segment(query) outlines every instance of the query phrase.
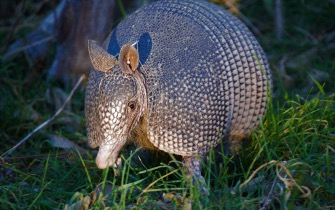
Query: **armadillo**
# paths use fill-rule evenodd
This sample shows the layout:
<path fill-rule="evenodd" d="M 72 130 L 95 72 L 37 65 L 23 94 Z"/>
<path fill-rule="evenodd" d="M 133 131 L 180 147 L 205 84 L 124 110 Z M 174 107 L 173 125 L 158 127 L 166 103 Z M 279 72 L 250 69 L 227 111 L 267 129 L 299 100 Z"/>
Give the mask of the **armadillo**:
<path fill-rule="evenodd" d="M 87 121 L 88 142 L 92 148 L 100 147 L 96 159 L 96 165 L 101 169 L 118 164 L 120 151 L 126 143 L 132 140 L 143 148 L 155 149 L 182 156 L 185 164 L 190 172 L 200 176 L 201 161 L 208 153 L 210 149 L 222 144 L 232 151 L 237 151 L 239 143 L 248 136 L 259 124 L 261 118 L 265 115 L 267 102 L 271 91 L 271 75 L 269 65 L 262 49 L 256 39 L 244 24 L 237 18 L 217 5 L 201 0 L 162 0 L 140 8 L 121 22 L 101 45 L 94 41 L 89 41 L 89 54 L 93 68 L 90 72 L 85 101 L 85 113 Z"/>

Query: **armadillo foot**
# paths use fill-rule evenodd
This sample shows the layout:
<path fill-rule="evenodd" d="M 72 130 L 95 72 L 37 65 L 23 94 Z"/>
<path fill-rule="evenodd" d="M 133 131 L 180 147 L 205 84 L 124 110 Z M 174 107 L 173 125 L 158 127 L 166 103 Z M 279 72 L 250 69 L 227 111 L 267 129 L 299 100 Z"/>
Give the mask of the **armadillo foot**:
<path fill-rule="evenodd" d="M 184 157 L 183 160 L 185 167 L 186 165 L 187 172 L 187 176 L 191 182 L 191 187 L 192 187 L 196 186 L 199 192 L 203 198 L 207 198 L 209 197 L 209 193 L 206 182 L 204 178 L 201 174 L 201 164 L 199 160 L 197 158 L 193 157 Z"/>

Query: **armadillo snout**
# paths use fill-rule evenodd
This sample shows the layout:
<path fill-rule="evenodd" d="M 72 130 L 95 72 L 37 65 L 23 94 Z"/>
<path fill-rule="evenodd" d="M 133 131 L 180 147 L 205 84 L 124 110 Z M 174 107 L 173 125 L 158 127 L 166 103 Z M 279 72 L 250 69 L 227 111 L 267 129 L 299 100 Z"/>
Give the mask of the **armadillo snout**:
<path fill-rule="evenodd" d="M 115 74 L 102 77 L 98 84 L 95 88 L 87 89 L 86 96 L 86 104 L 85 111 L 87 122 L 88 141 L 91 147 L 100 147 L 96 162 L 97 166 L 102 169 L 114 165 L 117 159 L 119 151 L 120 151 L 127 140 L 132 126 L 134 116 L 129 112 L 134 105 L 135 88 L 132 80 L 117 74 L 120 69 L 117 65 L 115 68 L 111 69 Z M 99 74 L 98 71 L 93 70 L 90 74 Z M 92 98 L 95 95 L 99 99 Z"/>
<path fill-rule="evenodd" d="M 118 158 L 118 155 L 123 146 L 126 141 L 126 139 L 119 139 L 114 141 L 113 140 L 114 144 L 104 144 L 100 145 L 99 151 L 97 156 L 96 159 L 96 164 L 98 168 L 103 169 L 104 169 L 111 166 L 118 167 L 121 165 L 121 158 Z"/>

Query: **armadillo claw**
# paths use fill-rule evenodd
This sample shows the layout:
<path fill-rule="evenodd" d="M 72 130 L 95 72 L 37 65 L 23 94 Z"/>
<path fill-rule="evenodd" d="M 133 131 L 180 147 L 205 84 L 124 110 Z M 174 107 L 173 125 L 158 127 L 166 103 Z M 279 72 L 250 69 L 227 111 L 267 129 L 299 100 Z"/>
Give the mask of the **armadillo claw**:
<path fill-rule="evenodd" d="M 113 165 L 113 168 L 112 166 L 115 176 L 119 176 L 121 173 L 122 167 L 123 167 L 122 163 L 122 159 L 120 157 L 118 158 L 117 159 Z"/>
<path fill-rule="evenodd" d="M 122 159 L 119 157 L 113 165 L 114 168 L 122 168 L 123 167 L 122 163 Z"/>

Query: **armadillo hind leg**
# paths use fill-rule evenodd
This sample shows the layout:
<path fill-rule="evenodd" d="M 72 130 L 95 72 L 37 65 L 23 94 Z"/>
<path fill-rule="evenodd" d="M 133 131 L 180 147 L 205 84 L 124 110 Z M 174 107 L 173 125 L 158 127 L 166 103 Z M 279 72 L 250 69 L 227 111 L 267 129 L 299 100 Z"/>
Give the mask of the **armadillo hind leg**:
<path fill-rule="evenodd" d="M 197 186 L 199 191 L 203 197 L 207 197 L 209 196 L 209 192 L 204 178 L 201 174 L 201 164 L 199 160 L 195 157 L 183 157 L 183 161 L 185 168 L 186 166 L 187 174 L 187 178 L 189 178 L 191 182 L 191 185 L 196 186 Z"/>

